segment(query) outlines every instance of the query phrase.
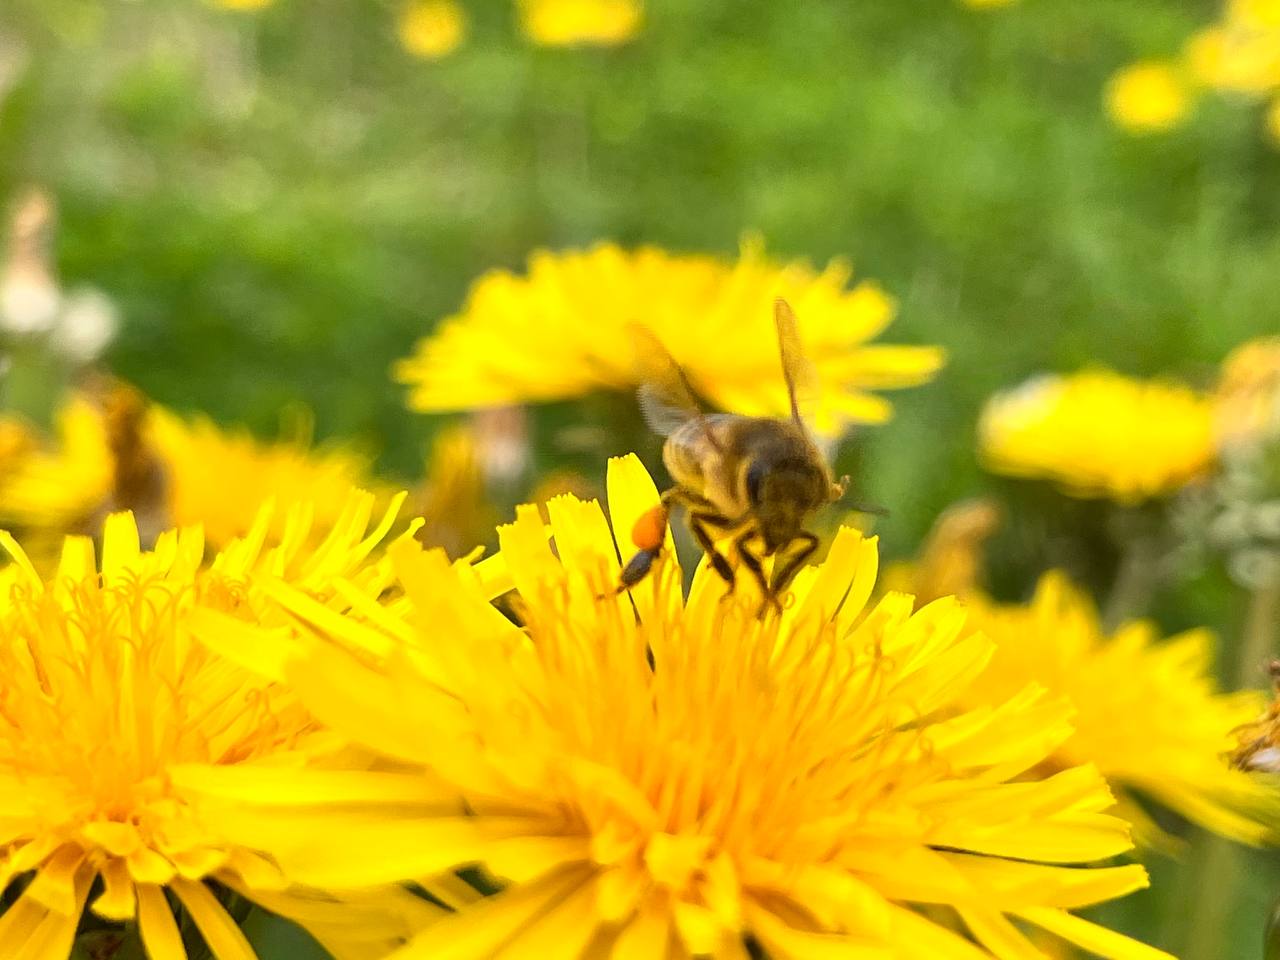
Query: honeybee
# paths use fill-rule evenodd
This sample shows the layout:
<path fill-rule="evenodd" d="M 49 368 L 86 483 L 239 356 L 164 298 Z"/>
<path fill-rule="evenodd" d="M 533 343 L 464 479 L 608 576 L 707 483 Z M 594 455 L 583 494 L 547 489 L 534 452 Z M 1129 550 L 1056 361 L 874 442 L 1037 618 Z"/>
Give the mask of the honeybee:
<path fill-rule="evenodd" d="M 639 393 L 641 409 L 650 427 L 666 438 L 662 458 L 676 485 L 662 494 L 660 504 L 637 520 L 631 536 L 638 551 L 623 568 L 619 593 L 633 587 L 644 579 L 661 553 L 671 505 L 684 505 L 689 529 L 717 573 L 733 591 L 736 581 L 734 559 L 756 579 L 766 603 L 780 609 L 779 595 L 818 547 L 819 537 L 803 528 L 809 516 L 821 507 L 843 497 L 849 478 L 836 479 L 802 419 L 800 394 L 817 381 L 813 369 L 801 351 L 795 315 L 785 300 L 777 299 L 774 312 L 782 369 L 791 407 L 790 419 L 702 413 L 683 372 L 651 336 L 643 334 L 651 368 Z M 765 573 L 764 559 L 775 558 L 771 577 Z M 716 542 L 730 538 L 727 554 L 720 552 Z"/>

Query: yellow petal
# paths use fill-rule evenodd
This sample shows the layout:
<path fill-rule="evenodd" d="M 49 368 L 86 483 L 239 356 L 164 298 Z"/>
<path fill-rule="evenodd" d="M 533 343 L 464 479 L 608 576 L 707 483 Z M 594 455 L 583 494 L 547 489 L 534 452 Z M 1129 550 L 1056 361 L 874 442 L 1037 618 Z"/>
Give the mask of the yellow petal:
<path fill-rule="evenodd" d="M 1172 955 L 1062 911 L 1037 907 L 1019 911 L 1018 915 L 1030 922 L 1084 949 L 1108 960 L 1176 960 Z"/>
<path fill-rule="evenodd" d="M 518 939 L 527 927 L 552 910 L 567 897 L 588 883 L 590 872 L 580 867 L 563 871 L 558 871 L 538 880 L 516 886 L 486 899 L 469 909 L 453 915 L 428 928 L 399 950 L 395 951 L 387 960 L 492 960 L 508 944 Z M 526 952 L 525 958 L 540 955 Z"/>
<path fill-rule="evenodd" d="M 140 933 L 149 960 L 188 960 L 180 932 L 161 887 L 149 884 L 141 884 L 137 886 L 138 918 Z"/>
<path fill-rule="evenodd" d="M 822 933 L 794 928 L 769 911 L 756 907 L 749 914 L 750 927 L 771 955 L 798 960 L 896 960 L 897 955 L 888 944 L 871 942 L 852 935 Z"/>
<path fill-rule="evenodd" d="M 259 960 L 241 929 L 222 907 L 204 883 L 177 878 L 169 886 L 186 908 L 216 960 Z"/>
<path fill-rule="evenodd" d="M 124 921 L 132 919 L 136 911 L 136 900 L 133 881 L 129 876 L 126 864 L 120 859 L 111 859 L 99 870 L 103 881 L 103 890 L 93 903 L 92 908 L 95 913 L 108 920 Z"/>

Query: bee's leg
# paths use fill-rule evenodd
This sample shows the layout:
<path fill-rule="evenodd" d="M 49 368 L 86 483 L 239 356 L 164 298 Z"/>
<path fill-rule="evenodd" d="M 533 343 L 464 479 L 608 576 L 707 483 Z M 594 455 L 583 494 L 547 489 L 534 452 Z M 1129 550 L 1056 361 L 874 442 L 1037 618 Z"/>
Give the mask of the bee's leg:
<path fill-rule="evenodd" d="M 802 531 L 791 544 L 803 541 L 803 545 L 794 551 L 780 566 L 775 568 L 771 588 L 771 592 L 776 595 L 785 589 L 790 581 L 816 550 L 820 539 L 814 534 Z"/>
<path fill-rule="evenodd" d="M 725 557 L 719 552 L 709 531 L 713 529 L 730 529 L 734 522 L 718 514 L 694 511 L 689 514 L 688 521 L 691 532 L 717 573 L 727 584 L 731 593 L 736 583 L 736 573 Z"/>
<path fill-rule="evenodd" d="M 631 557 L 621 572 L 617 593 L 622 593 L 630 589 L 642 581 L 648 574 L 660 554 L 660 549 L 641 549 Z"/>
<path fill-rule="evenodd" d="M 745 532 L 734 541 L 734 548 L 742 564 L 752 575 L 760 587 L 763 598 L 761 616 L 769 606 L 776 607 L 781 614 L 781 606 L 776 596 L 770 587 L 764 571 L 762 558 L 748 549 L 748 543 L 757 537 L 757 531 L 752 529 Z"/>

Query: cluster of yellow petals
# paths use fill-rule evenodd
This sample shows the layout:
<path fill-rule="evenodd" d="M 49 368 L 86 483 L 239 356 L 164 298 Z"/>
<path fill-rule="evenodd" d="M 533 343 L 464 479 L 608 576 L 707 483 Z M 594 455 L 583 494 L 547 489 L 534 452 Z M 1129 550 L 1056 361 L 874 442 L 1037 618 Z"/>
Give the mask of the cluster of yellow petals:
<path fill-rule="evenodd" d="M 176 765 L 230 767 L 264 759 L 286 768 L 335 753 L 335 742 L 287 687 L 239 665 L 218 650 L 229 646 L 214 627 L 225 620 L 287 630 L 286 609 L 272 598 L 273 585 L 286 584 L 313 603 L 345 608 L 333 585 L 376 598 L 386 585 L 386 568 L 370 557 L 391 526 L 393 511 L 370 530 L 374 497 L 351 492 L 343 515 L 313 549 L 307 509 L 288 511 L 288 534 L 278 547 L 264 548 L 270 513 L 265 510 L 246 539 L 232 543 L 207 566 L 199 527 L 164 533 L 151 551 L 142 550 L 131 514 L 113 514 L 105 523 L 100 561 L 89 538 L 67 537 L 55 575 L 42 579 L 8 533 L 0 541 L 13 557 L 0 582 L 0 789 L 0 889 L 29 876 L 0 915 L 0 956 L 38 960 L 66 960 L 85 907 L 108 921 L 134 920 L 150 960 L 185 960 L 187 955 L 165 891 L 182 905 L 217 960 L 244 960 L 254 955 L 244 935 L 208 884 L 208 880 L 304 923 L 340 957 L 386 950 L 440 911 L 406 894 L 384 891 L 385 911 L 364 893 L 344 904 L 321 892 L 293 889 L 269 858 L 233 842 L 207 823 L 171 775 Z"/>
<path fill-rule="evenodd" d="M 747 243 L 736 263 L 710 255 L 675 255 L 650 247 L 629 251 L 607 243 L 585 251 L 532 254 L 525 276 L 498 269 L 478 279 L 461 313 L 450 317 L 395 369 L 398 380 L 411 385 L 410 406 L 419 411 L 445 411 L 574 398 L 598 389 L 619 390 L 636 386 L 644 372 L 636 368 L 636 323 L 646 326 L 684 370 L 696 391 L 721 410 L 757 415 L 787 415 L 789 405 L 772 325 L 775 298 L 785 296 L 796 312 L 805 349 L 815 364 L 824 389 L 811 423 L 820 433 L 833 434 L 849 423 L 880 423 L 891 415 L 890 403 L 867 391 L 917 385 L 928 381 L 944 362 L 940 348 L 868 345 L 893 320 L 895 304 L 877 285 L 865 281 L 849 289 L 849 265 L 835 260 L 820 272 L 802 262 L 780 263 L 768 258 L 757 243 Z"/>
<path fill-rule="evenodd" d="M 1115 74 L 1108 83 L 1105 97 L 1107 110 L 1113 121 L 1123 128 L 1135 132 L 1159 132 L 1179 126 L 1188 115 L 1192 105 L 1192 93 L 1175 63 L 1160 61 L 1143 61 L 1124 68 Z"/>
<path fill-rule="evenodd" d="M 1275 0 L 1227 0 L 1220 19 L 1191 36 L 1179 60 L 1134 64 L 1121 70 L 1108 85 L 1107 106 L 1113 121 L 1134 132 L 1156 132 L 1176 126 L 1189 115 L 1193 99 L 1204 89 L 1254 100 L 1274 99 L 1268 114 L 1268 131 L 1280 143 L 1280 39 L 1280 3 Z"/>
<path fill-rule="evenodd" d="M 1074 705 L 1074 734 L 1057 748 L 1048 762 L 1056 769 L 1087 763 L 1096 766 L 1121 793 L 1122 814 L 1136 826 L 1140 842 L 1159 846 L 1167 840 L 1135 800 L 1135 794 L 1151 799 L 1220 834 L 1247 843 L 1260 843 L 1272 832 L 1278 810 L 1271 790 L 1241 771 L 1231 769 L 1224 758 L 1237 744 L 1237 729 L 1257 718 L 1264 705 L 1257 692 L 1219 693 L 1212 670 L 1212 635 L 1196 629 L 1162 641 L 1150 622 L 1133 621 L 1110 633 L 1104 632 L 1093 604 L 1059 573 L 1046 574 L 1029 604 L 999 605 L 974 594 L 967 599 L 973 625 L 996 643 L 994 658 L 967 694 L 973 704 L 1005 698 L 1030 683 L 1039 684 Z"/>
<path fill-rule="evenodd" d="M 1042 929 L 1114 960 L 1168 958 L 1068 912 L 1146 884 L 1141 866 L 1088 866 L 1129 849 L 1128 826 L 1103 812 L 1114 801 L 1090 766 L 1033 773 L 1071 735 L 1070 706 L 1028 685 L 1009 696 L 967 709 L 961 704 L 994 652 L 992 642 L 966 627 L 963 608 L 950 598 L 914 611 L 911 596 L 868 602 L 876 577 L 876 543 L 843 529 L 824 563 L 797 576 L 785 613 L 758 618 L 759 597 L 724 597 L 724 583 L 704 564 L 685 599 L 673 554 L 631 596 L 615 594 L 621 553 L 632 549 L 617 539 L 596 503 L 565 496 L 548 503 L 551 542 L 537 509 L 525 507 L 501 533 L 496 569 L 452 564 L 440 553 L 401 540 L 390 548 L 406 609 L 366 609 L 367 620 L 337 617 L 297 596 L 290 603 L 310 647 L 290 654 L 271 633 L 246 627 L 242 646 L 283 672 L 306 705 L 337 734 L 382 755 L 382 768 L 368 771 L 193 770 L 181 783 L 204 797 L 201 809 L 242 842 L 270 850 L 293 877 L 338 889 L 414 877 L 478 862 L 508 885 L 473 907 L 439 921 L 392 956 L 395 958 L 745 958 L 754 939 L 770 956 L 985 960 L 1038 955 L 1027 938 Z M 607 490 L 613 531 L 626 531 L 659 501 L 652 481 L 634 457 L 611 462 Z M 513 624 L 489 602 L 514 583 L 524 627 Z"/>
<path fill-rule="evenodd" d="M 425 59 L 439 59 L 448 55 L 458 48 L 465 39 L 467 27 L 467 18 L 464 9 L 454 0 L 411 0 L 401 11 L 398 24 L 398 35 L 404 48 L 411 53 Z"/>
<path fill-rule="evenodd" d="M 1100 368 L 1066 376 L 1040 376 L 988 400 L 978 426 L 979 455 L 986 468 L 1000 474 L 1052 481 L 1074 496 L 1107 498 L 1127 504 L 1164 496 L 1205 474 L 1217 460 L 1213 401 L 1178 383 L 1132 379 Z"/>
<path fill-rule="evenodd" d="M 25 530 L 61 534 L 91 532 L 109 510 L 120 508 L 143 509 L 117 489 L 122 469 L 121 450 L 134 450 L 141 466 L 155 470 L 156 503 L 147 505 L 156 515 L 151 524 L 138 519 L 148 540 L 162 528 L 201 524 L 209 544 L 216 549 L 248 533 L 262 505 L 273 498 L 282 503 L 311 502 L 319 528 L 336 522 L 345 509 L 351 487 L 370 488 L 370 460 L 346 448 L 311 450 L 305 440 L 261 442 L 242 429 L 224 430 L 205 417 L 185 418 L 155 404 L 141 412 L 135 438 L 119 436 L 132 427 L 116 425 L 111 414 L 119 394 L 113 393 L 104 399 L 72 393 L 56 413 L 56 438 L 44 447 L 26 450 L 0 480 L 0 521 Z M 285 515 L 283 510 L 272 519 L 271 535 L 277 538 L 284 533 Z"/>
<path fill-rule="evenodd" d="M 536 44 L 555 47 L 574 46 L 615 46 L 631 40 L 641 29 L 643 18 L 642 0 L 518 0 L 521 27 L 526 36 Z"/>

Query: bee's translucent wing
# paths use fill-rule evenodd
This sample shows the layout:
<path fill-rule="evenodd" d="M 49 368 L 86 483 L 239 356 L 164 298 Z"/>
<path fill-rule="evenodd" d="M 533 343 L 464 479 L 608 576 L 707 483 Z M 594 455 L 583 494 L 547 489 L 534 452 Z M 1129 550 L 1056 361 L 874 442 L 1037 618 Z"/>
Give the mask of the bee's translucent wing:
<path fill-rule="evenodd" d="M 798 332 L 796 316 L 788 303 L 780 298 L 775 301 L 775 320 L 784 379 L 787 387 L 793 421 L 802 428 L 806 428 L 806 420 L 816 406 L 820 392 L 818 373 L 816 367 L 805 355 Z"/>
<path fill-rule="evenodd" d="M 631 324 L 631 336 L 636 349 L 637 377 L 641 384 L 637 392 L 641 413 L 649 427 L 658 435 L 667 436 L 688 422 L 703 417 L 703 412 L 684 373 L 671 355 L 650 330 L 638 324 Z"/>

